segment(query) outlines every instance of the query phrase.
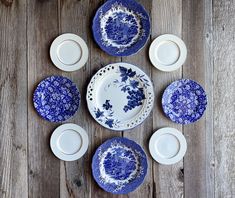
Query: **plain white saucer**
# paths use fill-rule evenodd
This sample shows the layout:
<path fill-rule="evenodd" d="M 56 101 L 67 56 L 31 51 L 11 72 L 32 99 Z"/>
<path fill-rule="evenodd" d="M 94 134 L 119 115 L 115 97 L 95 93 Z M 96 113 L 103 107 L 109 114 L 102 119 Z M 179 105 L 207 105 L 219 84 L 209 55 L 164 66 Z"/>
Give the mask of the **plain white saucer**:
<path fill-rule="evenodd" d="M 164 71 L 168 72 L 173 71 L 181 67 L 184 63 L 186 59 L 187 55 L 187 49 L 185 43 L 178 37 L 174 35 L 170 34 L 165 34 L 156 38 L 152 43 L 149 50 L 149 55 L 151 63 L 157 68 L 162 71 Z"/>
<path fill-rule="evenodd" d="M 55 156 L 62 160 L 67 161 L 72 161 L 76 160 L 80 158 L 84 155 L 88 148 L 89 143 L 88 136 L 85 130 L 79 126 L 78 125 L 69 123 L 70 124 L 64 124 L 56 128 L 52 134 L 50 141 L 50 143 L 51 149 Z"/>
<path fill-rule="evenodd" d="M 88 49 L 87 45 L 83 39 L 77 35 L 69 33 L 68 33 L 58 36 L 52 43 L 50 49 L 50 56 L 52 61 L 56 67 L 64 71 L 74 71 L 79 69 L 85 65 L 88 59 Z"/>
<path fill-rule="evenodd" d="M 149 143 L 149 147 L 150 153 L 154 159 L 156 161 L 162 164 L 168 165 L 177 163 L 178 162 L 183 158 L 185 154 L 187 149 L 187 145 L 186 140 L 184 136 L 181 132 L 174 128 L 166 127 L 167 128 L 162 128 L 156 131 L 151 137 Z"/>

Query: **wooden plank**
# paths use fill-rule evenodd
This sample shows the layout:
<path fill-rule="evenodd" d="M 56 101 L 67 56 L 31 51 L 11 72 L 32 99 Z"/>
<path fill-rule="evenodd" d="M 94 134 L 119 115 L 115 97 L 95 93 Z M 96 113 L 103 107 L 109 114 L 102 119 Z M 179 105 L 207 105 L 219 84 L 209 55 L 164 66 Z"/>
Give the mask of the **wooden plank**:
<path fill-rule="evenodd" d="M 27 23 L 28 29 L 27 33 L 28 37 L 28 151 L 29 193 L 29 197 L 60 197 L 60 162 L 52 153 L 49 146 L 49 142 L 52 131 L 60 124 L 54 124 L 44 120 L 37 114 L 33 107 L 32 100 L 32 94 L 38 83 L 47 76 L 62 73 L 51 63 L 49 56 L 49 47 L 54 38 L 58 35 L 59 31 L 58 20 L 58 14 L 57 9 L 58 5 L 57 0 L 46 1 L 30 0 L 28 3 L 28 25 Z"/>
<path fill-rule="evenodd" d="M 188 149 L 184 160 L 185 192 L 185 197 L 214 197 L 214 170 L 213 163 L 214 165 L 213 156 L 213 119 L 212 121 L 213 113 L 212 109 L 213 101 L 213 74 L 213 57 L 211 53 L 212 47 L 212 0 L 207 1 L 201 0 L 199 1 L 183 1 L 183 39 L 185 40 L 188 50 L 188 55 L 186 63 L 183 69 L 183 77 L 193 79 L 197 81 L 205 88 L 208 95 L 208 106 L 205 115 L 196 123 L 184 126 L 184 131 L 188 144 Z"/>
<path fill-rule="evenodd" d="M 28 197 L 27 157 L 27 73 L 26 40 L 26 1 L 16 2 L 18 1 L 2 1 L 0 4 L 0 119 L 0 154 L 1 152 L 0 161 L 0 197 L 6 198 L 13 197 Z"/>
<path fill-rule="evenodd" d="M 158 36 L 167 33 L 174 34 L 181 37 L 182 21 L 182 0 L 173 0 L 157 1 L 153 0 L 152 3 L 152 40 Z M 153 176 L 154 184 L 153 197 L 161 197 L 165 198 L 170 197 L 183 197 L 183 162 L 181 161 L 176 164 L 171 166 L 161 165 L 156 162 L 153 162 Z M 161 104 L 161 100 L 164 89 L 173 81 L 182 78 L 182 69 L 177 70 L 173 72 L 166 73 L 158 70 L 152 66 L 152 79 L 155 86 L 155 104 L 153 112 L 153 127 L 154 131 L 160 128 L 168 126 L 176 128 L 181 131 L 182 131 L 181 125 L 174 124 L 173 122 L 167 119 L 162 110 Z"/>
<path fill-rule="evenodd" d="M 151 135 L 153 130 L 152 125 L 152 114 L 150 114 L 148 118 L 139 126 L 133 129 L 126 131 L 123 132 L 123 136 L 135 141 L 142 146 L 145 151 L 148 158 L 148 171 L 143 184 L 139 187 L 133 192 L 129 193 L 129 197 L 134 197 L 138 198 L 147 197 L 151 197 L 152 195 L 153 188 L 152 169 L 152 159 L 148 151 L 148 142 L 149 138 Z M 150 77 L 151 75 L 151 66 L 148 57 L 148 49 L 150 41 L 150 38 L 147 43 L 143 49 L 136 54 L 131 56 L 121 58 L 123 62 L 125 62 L 130 63 L 135 65 L 141 69 Z M 138 2 L 142 4 L 145 8 L 148 13 L 150 14 L 152 3 L 151 1 L 138 0 Z"/>
<path fill-rule="evenodd" d="M 234 77 L 235 69 L 235 40 L 234 36 L 235 28 L 235 20 L 234 16 L 235 10 L 235 1 L 228 0 L 222 1 L 215 0 L 213 3 L 213 19 L 214 41 L 214 142 L 215 164 L 215 197 L 223 197 L 230 198 L 235 197 L 235 154 L 234 156 L 235 147 L 234 143 L 235 139 L 235 113 L 234 115 L 235 107 L 235 90 L 234 85 L 235 81 Z"/>
<path fill-rule="evenodd" d="M 90 185 L 91 181 L 90 168 L 90 161 L 89 156 L 91 156 L 90 148 L 86 155 L 77 161 L 64 163 L 66 162 L 61 161 L 60 178 L 60 197 L 73 197 L 86 198 L 90 196 Z M 60 33 L 72 33 L 76 34 L 80 36 L 86 41 L 88 46 L 90 46 L 91 39 L 90 36 L 90 25 L 88 25 L 90 22 L 89 1 L 79 1 L 70 0 L 66 1 L 60 1 L 59 11 L 60 27 Z M 87 64 L 80 70 L 68 73 L 63 72 L 63 76 L 64 75 L 70 78 L 78 85 L 81 95 L 81 104 L 79 110 L 75 115 L 70 121 L 83 127 L 87 132 L 89 136 L 90 142 L 92 139 L 91 131 L 89 131 L 90 117 L 87 107 L 86 102 L 86 87 L 90 78 L 90 58 Z"/>

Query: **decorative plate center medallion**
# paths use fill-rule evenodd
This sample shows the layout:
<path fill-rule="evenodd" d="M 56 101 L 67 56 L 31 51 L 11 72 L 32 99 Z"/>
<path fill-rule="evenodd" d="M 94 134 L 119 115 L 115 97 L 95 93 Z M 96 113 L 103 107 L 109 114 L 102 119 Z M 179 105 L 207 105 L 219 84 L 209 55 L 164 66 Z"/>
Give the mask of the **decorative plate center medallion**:
<path fill-rule="evenodd" d="M 124 50 L 127 47 L 129 47 L 137 41 L 137 40 L 141 35 L 141 30 L 140 19 L 136 16 L 132 10 L 128 10 L 127 8 L 120 5 L 113 7 L 107 12 L 105 14 L 101 19 L 101 27 L 103 38 L 102 38 L 105 43 L 114 47 L 117 47 Z"/>

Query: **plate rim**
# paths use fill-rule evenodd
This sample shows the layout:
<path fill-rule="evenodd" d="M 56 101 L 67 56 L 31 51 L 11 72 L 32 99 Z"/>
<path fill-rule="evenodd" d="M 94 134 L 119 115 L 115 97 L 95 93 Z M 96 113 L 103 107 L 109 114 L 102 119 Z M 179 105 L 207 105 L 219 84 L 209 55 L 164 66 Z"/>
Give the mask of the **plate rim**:
<path fill-rule="evenodd" d="M 78 87 L 76 83 L 71 80 L 70 78 L 60 75 L 52 75 L 48 76 L 44 78 L 37 84 L 35 89 L 34 89 L 32 101 L 33 102 L 33 106 L 39 116 L 45 120 L 52 123 L 60 123 L 69 119 L 75 115 L 78 111 L 80 107 L 81 103 L 81 94 Z M 36 98 L 39 98 L 36 95 L 37 90 L 38 88 L 41 84 L 42 83 L 47 79 L 51 78 L 52 77 L 60 77 L 65 78 L 70 81 L 71 81 L 71 83 L 75 86 L 76 86 L 77 91 L 79 96 L 78 108 L 74 111 L 73 115 L 72 115 L 67 119 L 59 121 L 52 121 L 46 117 L 42 116 L 40 112 L 39 112 L 37 107 L 35 106 L 35 102 Z"/>
<path fill-rule="evenodd" d="M 148 160 L 147 155 L 145 151 L 142 146 L 135 141 L 125 137 L 121 137 L 115 136 L 117 137 L 113 137 L 106 140 L 101 144 L 97 147 L 92 157 L 91 167 L 92 171 L 92 175 L 94 179 L 100 188 L 107 192 L 114 194 L 126 194 L 135 190 L 144 183 L 146 177 L 148 172 Z M 98 172 L 94 172 L 94 170 L 97 170 L 97 166 L 95 166 L 96 159 L 99 153 L 99 150 L 102 149 L 102 146 L 105 146 L 112 143 L 114 141 L 118 140 L 124 144 L 122 141 L 126 141 L 133 145 L 134 145 L 142 152 L 144 161 L 143 162 L 144 170 L 143 177 L 140 177 L 137 181 L 134 186 L 133 186 L 127 190 L 123 191 L 122 189 L 121 192 L 114 192 L 106 190 L 96 179 L 97 179 L 96 174 Z"/>
<path fill-rule="evenodd" d="M 162 95 L 161 104 L 163 111 L 167 118 L 168 118 L 175 123 L 185 125 L 191 124 L 196 122 L 201 119 L 201 118 L 204 114 L 206 110 L 208 104 L 208 100 L 206 91 L 205 90 L 197 81 L 187 78 L 181 78 L 183 79 L 179 79 L 172 82 L 165 88 L 163 93 Z M 164 109 L 163 101 L 164 95 L 165 95 L 168 88 L 170 88 L 171 85 L 180 81 L 190 81 L 197 84 L 203 91 L 205 94 L 206 104 L 204 104 L 205 109 L 204 110 L 202 114 L 198 118 L 193 120 L 192 122 L 186 123 L 172 120 L 169 115 L 165 112 L 165 107 Z"/>
<path fill-rule="evenodd" d="M 155 97 L 154 92 L 154 88 L 152 82 L 152 81 L 146 73 L 138 67 L 130 63 L 124 62 L 118 62 L 114 63 L 111 63 L 103 67 L 96 72 L 92 77 L 88 85 L 87 86 L 86 98 L 87 104 L 88 109 L 91 115 L 96 122 L 102 126 L 113 131 L 124 131 L 132 129 L 138 126 L 143 123 L 150 114 L 152 111 L 154 105 Z M 116 67 L 120 66 L 120 64 L 125 67 L 131 67 L 132 69 L 134 68 L 135 70 L 140 72 L 144 74 L 147 79 L 148 79 L 150 86 L 148 89 L 149 94 L 151 94 L 151 104 L 149 104 L 149 109 L 145 115 L 144 118 L 139 121 L 138 124 L 134 124 L 133 126 L 125 127 L 113 128 L 109 127 L 102 122 L 98 121 L 93 112 L 91 108 L 92 108 L 93 101 L 90 101 L 89 96 L 89 88 L 92 87 L 92 84 L 95 84 L 96 76 L 99 76 L 100 73 L 107 68 L 112 66 Z M 136 117 L 139 113 L 140 115 L 140 112 L 136 114 Z M 140 111 L 143 112 L 143 110 Z"/>
<path fill-rule="evenodd" d="M 149 141 L 149 151 L 153 159 L 160 164 L 167 165 L 171 165 L 177 163 L 181 160 L 182 160 L 186 153 L 187 149 L 187 142 L 184 135 L 178 129 L 171 127 L 164 127 L 155 131 L 152 135 Z M 160 136 L 164 134 L 171 134 L 175 136 L 178 140 L 180 144 L 180 148 L 177 154 L 173 157 L 169 159 L 165 159 L 158 156 L 157 152 L 155 152 L 155 143 Z"/>
<path fill-rule="evenodd" d="M 147 17 L 147 24 L 148 32 L 145 40 L 138 48 L 138 46 L 132 49 L 135 49 L 130 51 L 132 52 L 125 53 L 127 52 L 115 53 L 114 51 L 114 53 L 112 52 L 113 50 L 106 49 L 106 47 L 102 45 L 102 44 L 98 38 L 96 30 L 100 28 L 97 27 L 96 21 L 99 17 L 99 12 L 101 12 L 103 7 L 103 6 L 107 6 L 107 4 L 112 4 L 116 2 L 121 2 L 124 0 L 108 0 L 104 3 L 97 9 L 92 21 L 92 31 L 93 37 L 96 43 L 100 48 L 102 50 L 108 54 L 112 56 L 120 57 L 124 57 L 136 54 L 145 46 L 148 41 L 150 37 L 151 29 L 151 24 L 150 17 L 147 11 L 143 5 L 133 0 L 127 0 L 131 3 L 136 3 L 142 10 L 146 15 Z"/>
<path fill-rule="evenodd" d="M 89 144 L 89 138 L 87 132 L 80 126 L 76 124 L 72 123 L 66 123 L 57 127 L 52 133 L 50 139 L 50 147 L 53 154 L 59 159 L 65 161 L 74 161 L 80 159 L 86 152 L 88 148 Z M 67 155 L 61 152 L 57 147 L 57 143 L 56 143 L 60 135 L 66 130 L 69 130 L 67 129 L 71 129 L 75 131 L 80 135 L 82 140 L 82 144 L 79 150 L 75 153 L 70 155 L 70 154 Z"/>
<path fill-rule="evenodd" d="M 185 63 L 187 56 L 187 48 L 185 42 L 179 37 L 173 34 L 163 34 L 161 35 L 160 35 L 153 40 L 149 48 L 149 58 L 153 66 L 161 71 L 167 72 L 171 72 L 176 70 L 180 68 Z M 172 41 L 172 42 L 176 43 L 180 51 L 180 56 L 176 62 L 168 66 L 166 66 L 162 64 L 156 60 L 153 54 L 154 54 L 155 50 L 154 50 L 158 44 L 163 41 L 167 41 L 166 40 Z"/>
<path fill-rule="evenodd" d="M 89 55 L 89 52 L 88 47 L 86 43 L 83 38 L 75 34 L 71 33 L 63 33 L 55 38 L 51 44 L 50 49 L 50 57 L 53 64 L 59 69 L 63 71 L 70 72 L 78 70 L 83 67 L 87 63 Z M 68 65 L 62 63 L 58 58 L 56 54 L 57 49 L 60 44 L 67 40 L 71 40 L 76 42 L 80 47 L 82 52 L 81 53 L 81 58 L 74 64 L 68 66 Z"/>

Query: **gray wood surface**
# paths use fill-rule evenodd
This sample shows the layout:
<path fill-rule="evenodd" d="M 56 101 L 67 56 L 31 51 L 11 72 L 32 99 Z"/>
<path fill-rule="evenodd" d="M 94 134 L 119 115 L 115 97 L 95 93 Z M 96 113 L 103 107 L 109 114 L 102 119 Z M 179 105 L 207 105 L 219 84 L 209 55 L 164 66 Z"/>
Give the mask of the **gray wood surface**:
<path fill-rule="evenodd" d="M 27 41 L 26 26 L 27 17 L 26 12 L 26 1 L 22 1 L 17 4 L 11 4 L 6 2 L 0 4 L 0 83 L 0 151 L 0 197 L 28 197 L 28 184 L 27 169 L 28 165 L 27 148 L 27 132 L 28 134 L 27 125 L 27 49 L 26 45 Z"/>
<path fill-rule="evenodd" d="M 184 126 L 183 130 L 187 140 L 188 148 L 184 161 L 184 175 L 185 197 L 214 197 L 214 172 L 213 165 L 214 167 L 213 156 L 213 113 L 212 109 L 213 97 L 213 77 L 212 34 L 212 1 L 210 0 L 189 1 L 183 0 L 183 38 L 186 43 L 188 51 L 188 55 L 187 60 L 183 68 L 183 77 L 193 79 L 197 81 L 206 89 L 208 100 L 208 106 L 205 115 L 197 122 L 191 125 Z"/>
<path fill-rule="evenodd" d="M 60 74 L 61 72 L 53 66 L 49 58 L 49 48 L 50 44 L 59 33 L 58 12 L 57 8 L 58 6 L 57 1 L 43 1 L 31 0 L 27 2 L 27 44 L 28 76 L 28 136 L 28 187 L 29 197 L 59 197 L 60 193 L 60 163 L 53 155 L 50 150 L 49 141 L 51 133 L 58 125 L 56 124 L 52 124 L 42 119 L 37 115 L 32 103 L 32 94 L 37 84 L 44 78 L 53 74 Z M 13 1 L 14 4 L 17 4 L 17 1 Z"/>
<path fill-rule="evenodd" d="M 213 104 L 214 112 L 213 116 L 214 118 L 214 123 L 213 127 L 214 131 L 214 161 L 215 171 L 214 175 L 215 185 L 215 197 L 235 197 L 235 172 L 234 168 L 235 160 L 234 152 L 235 148 L 234 140 L 235 142 L 235 82 L 234 78 L 235 74 L 235 1 L 222 1 L 216 0 L 213 4 L 213 25 L 214 31 L 213 44 L 214 76 L 214 100 Z"/>
<path fill-rule="evenodd" d="M 108 56 L 94 42 L 91 30 L 91 21 L 97 9 L 105 1 L 97 0 L 0 0 L 0 7 L 0 138 L 0 197 L 7 198 L 35 197 L 50 198 L 95 198 L 115 197 L 160 198 L 176 198 L 181 197 L 194 198 L 231 198 L 235 197 L 235 108 L 235 0 L 158 0 L 136 0 L 145 6 L 151 18 L 151 36 L 145 47 L 135 55 L 121 58 Z M 94 121 L 88 111 L 85 98 L 87 84 L 94 73 L 100 68 L 110 63 L 120 61 L 132 63 L 139 67 L 149 75 L 153 81 L 155 93 L 155 102 L 153 111 L 143 124 L 136 128 L 125 132 L 114 132 L 106 129 Z M 40 118 L 35 111 L 32 104 L 32 93 L 39 81 L 52 74 L 64 75 L 72 79 L 78 86 L 82 96 L 81 106 L 78 113 L 69 121 L 80 125 L 88 132 L 90 143 L 88 151 L 82 159 L 74 162 L 64 162 L 57 159 L 51 152 L 49 146 L 49 139 L 52 132 L 58 125 L 47 122 Z M 116 136 L 123 136 L 134 140 L 143 146 L 148 157 L 149 165 L 148 173 L 144 183 L 135 191 L 127 195 L 112 195 L 100 189 L 93 179 L 91 173 L 91 158 L 96 148 L 107 139 Z M 164 116 L 161 107 L 161 96 L 165 87 L 171 82 L 182 77 L 196 80 L 202 84 L 207 93 L 209 103 L 205 114 L 202 119 L 191 125 L 183 126 L 175 124 Z M 63 72 L 54 67 L 49 57 L 49 47 L 54 38 L 60 34 L 67 32 L 78 34 L 87 42 L 89 49 L 89 59 L 87 65 L 80 70 L 71 73 Z M 154 131 L 165 126 L 171 126 L 177 128 L 183 132 L 188 143 L 188 149 L 184 160 L 172 166 L 163 166 L 152 160 L 148 150 L 148 141 Z M 183 68 L 171 73 L 160 72 L 151 65 L 148 56 L 149 45 L 153 39 L 164 33 L 176 34 L 184 40 L 188 49 L 188 56 Z"/>
<path fill-rule="evenodd" d="M 166 0 L 164 1 L 153 1 L 152 8 L 152 29 L 151 40 L 155 39 L 159 35 L 167 33 L 174 34 L 181 37 L 182 27 L 182 0 Z M 161 165 L 153 161 L 153 177 L 155 186 L 154 191 L 154 195 L 161 198 L 172 197 L 182 197 L 184 192 L 183 185 L 183 161 L 171 166 Z M 182 78 L 182 69 L 177 70 L 173 72 L 163 72 L 156 69 L 152 66 L 152 79 L 154 83 L 155 87 L 155 106 L 153 110 L 153 132 L 160 128 L 169 126 L 177 128 L 178 130 L 182 131 L 182 126 L 175 124 L 165 117 L 162 110 L 161 103 L 161 99 L 164 89 L 173 81 Z"/>

